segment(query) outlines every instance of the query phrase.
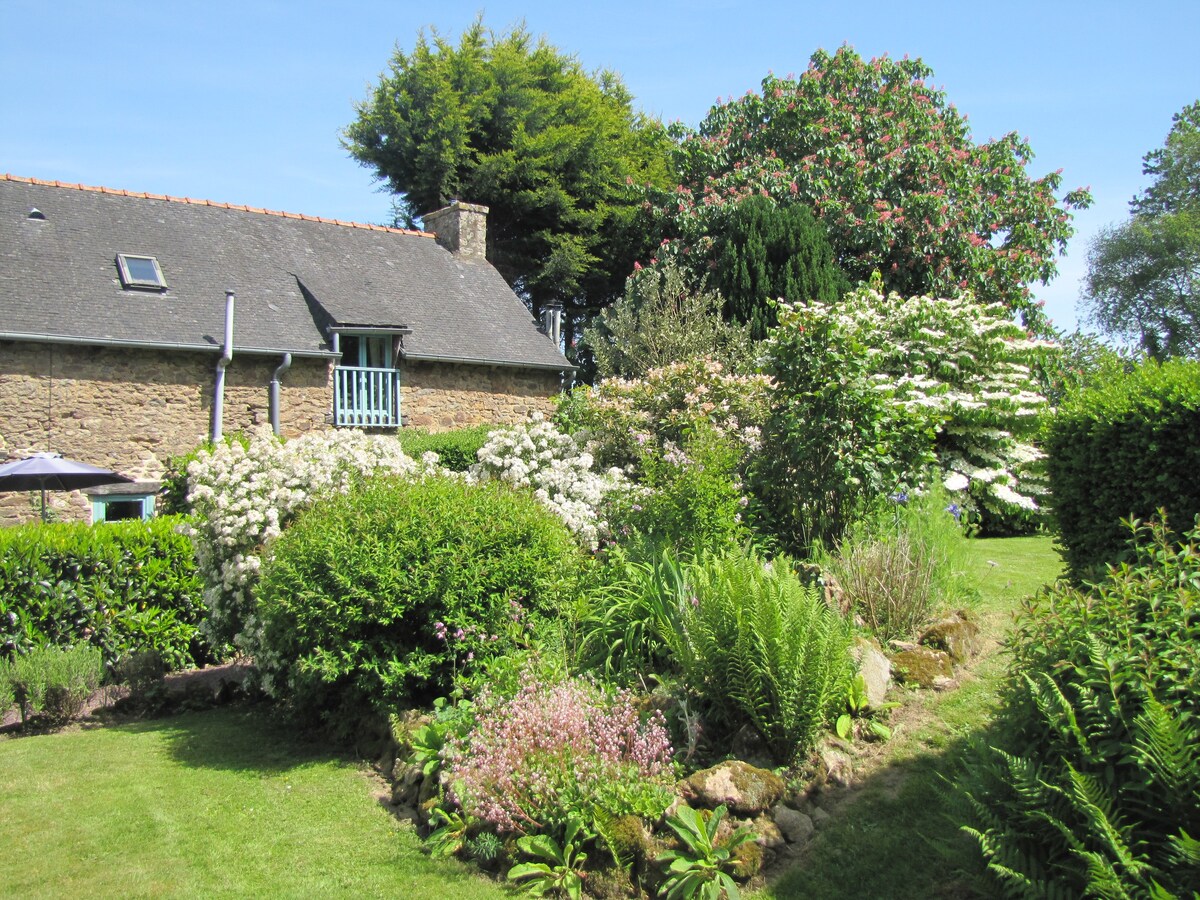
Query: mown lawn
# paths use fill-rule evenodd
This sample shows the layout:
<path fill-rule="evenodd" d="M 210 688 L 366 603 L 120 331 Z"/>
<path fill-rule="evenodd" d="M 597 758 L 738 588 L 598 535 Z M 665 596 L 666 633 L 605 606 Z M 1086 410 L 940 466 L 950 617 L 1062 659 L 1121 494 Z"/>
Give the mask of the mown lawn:
<path fill-rule="evenodd" d="M 435 897 L 494 898 L 504 895 L 497 885 L 470 874 L 466 867 L 432 860 L 421 852 L 416 834 L 396 822 L 372 797 L 373 786 L 360 767 L 273 724 L 264 709 L 228 708 L 161 720 L 0 741 L 0 895 L 27 897 Z"/>
<path fill-rule="evenodd" d="M 229 708 L 165 719 L 0 741 L 0 842 L 4 862 L 0 895 L 30 897 L 281 897 L 493 898 L 507 895 L 498 884 L 471 874 L 467 867 L 426 857 L 412 829 L 400 825 L 373 799 L 373 785 L 358 764 L 301 738 L 273 721 L 265 709 Z M 955 692 L 913 694 L 903 727 L 885 749 L 886 759 L 859 786 L 854 800 L 815 840 L 807 856 L 760 895 L 765 898 L 916 898 L 973 896 L 960 874 L 971 858 L 945 808 L 943 775 L 952 776 L 966 740 L 986 729 L 1004 659 L 993 649 Z M 1048 537 L 974 541 L 974 570 L 983 594 L 975 613 L 994 640 L 1001 637 L 1020 599 L 1056 577 L 1061 565 Z"/>

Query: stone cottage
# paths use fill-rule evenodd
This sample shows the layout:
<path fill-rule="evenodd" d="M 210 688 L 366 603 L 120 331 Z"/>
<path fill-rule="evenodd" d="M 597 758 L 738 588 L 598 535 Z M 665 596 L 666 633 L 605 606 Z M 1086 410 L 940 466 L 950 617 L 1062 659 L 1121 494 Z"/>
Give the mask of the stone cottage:
<path fill-rule="evenodd" d="M 0 179 L 0 461 L 46 449 L 150 483 L 161 476 L 168 458 L 187 452 L 212 435 L 270 425 L 285 436 L 328 427 L 384 429 L 418 426 L 438 429 L 489 422 L 512 422 L 549 407 L 571 373 L 570 364 L 485 257 L 487 208 L 458 202 L 424 218 L 431 234 L 225 204 L 2 175 Z M 0 523 L 31 519 L 35 511 L 28 495 L 0 493 Z M 87 500 L 71 496 L 74 517 L 86 517 Z M 104 495 L 91 508 L 103 519 Z"/>

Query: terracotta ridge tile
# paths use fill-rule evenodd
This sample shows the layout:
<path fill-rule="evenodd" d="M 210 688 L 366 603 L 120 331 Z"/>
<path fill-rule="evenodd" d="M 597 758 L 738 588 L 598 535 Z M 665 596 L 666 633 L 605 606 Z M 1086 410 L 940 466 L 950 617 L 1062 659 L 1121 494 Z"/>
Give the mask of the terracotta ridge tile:
<path fill-rule="evenodd" d="M 142 199 L 198 205 L 237 211 L 319 223 L 357 229 L 431 238 L 436 236 L 431 232 L 343 220 L 283 211 L 279 211 L 209 200 L 133 191 L 58 181 L 52 181 L 0 172 L 0 181 L 86 191 Z"/>

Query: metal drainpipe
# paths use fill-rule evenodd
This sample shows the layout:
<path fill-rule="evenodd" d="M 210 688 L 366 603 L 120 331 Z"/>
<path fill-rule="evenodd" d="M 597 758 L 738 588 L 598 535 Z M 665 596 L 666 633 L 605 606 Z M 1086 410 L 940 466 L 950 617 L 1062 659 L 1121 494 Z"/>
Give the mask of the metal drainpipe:
<path fill-rule="evenodd" d="M 222 435 L 223 411 L 223 399 L 226 367 L 232 361 L 233 349 L 233 329 L 235 298 L 235 292 L 227 289 L 226 296 L 224 341 L 222 355 L 217 364 L 213 409 L 211 436 L 213 443 L 220 442 Z"/>
<path fill-rule="evenodd" d="M 280 436 L 280 379 L 290 368 L 292 361 L 292 356 L 289 352 L 284 354 L 280 366 L 275 369 L 270 383 L 269 400 L 269 412 L 272 429 L 276 436 Z"/>

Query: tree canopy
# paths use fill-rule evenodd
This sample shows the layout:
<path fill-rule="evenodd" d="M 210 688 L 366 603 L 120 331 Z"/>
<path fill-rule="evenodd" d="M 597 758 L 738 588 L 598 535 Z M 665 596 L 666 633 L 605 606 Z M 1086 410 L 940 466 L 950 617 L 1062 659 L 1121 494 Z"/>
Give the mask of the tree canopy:
<path fill-rule="evenodd" d="M 344 132 L 344 145 L 357 160 L 373 169 L 400 198 L 398 208 L 409 222 L 456 199 L 488 205 L 488 258 L 536 313 L 549 301 L 561 302 L 569 313 L 589 314 L 619 296 L 634 260 L 645 255 L 646 228 L 640 226 L 640 185 L 669 183 L 669 138 L 660 123 L 633 110 L 631 95 L 613 72 L 587 73 L 575 58 L 530 35 L 523 26 L 498 36 L 477 20 L 455 45 L 435 33 L 420 35 L 411 54 L 398 49 L 368 98 L 356 106 L 357 118 Z"/>
<path fill-rule="evenodd" d="M 1130 202 L 1132 218 L 1123 224 L 1106 228 L 1094 239 L 1089 252 L 1089 270 L 1082 299 L 1092 321 L 1107 334 L 1136 343 L 1154 359 L 1200 355 L 1200 100 L 1178 112 L 1164 146 L 1144 156 L 1143 173 L 1155 179 L 1148 189 Z"/>
<path fill-rule="evenodd" d="M 656 203 L 668 234 L 678 237 L 691 252 L 706 253 L 705 238 L 724 207 L 761 193 L 781 204 L 805 204 L 826 228 L 839 264 L 853 280 L 865 280 L 879 270 L 886 288 L 905 294 L 948 294 L 969 288 L 984 302 L 1001 302 L 1032 320 L 1040 318 L 1029 284 L 1048 281 L 1057 271 L 1055 258 L 1072 234 L 1071 210 L 1091 203 L 1087 190 L 1075 190 L 1059 201 L 1060 171 L 1035 179 L 1026 171 L 1033 155 L 1028 143 L 1013 133 L 976 145 L 965 119 L 929 81 L 933 71 L 920 60 L 863 59 L 846 46 L 831 54 L 818 50 L 800 78 L 767 75 L 760 91 L 714 106 L 696 131 L 682 133 L 676 154 L 681 183 Z"/>

